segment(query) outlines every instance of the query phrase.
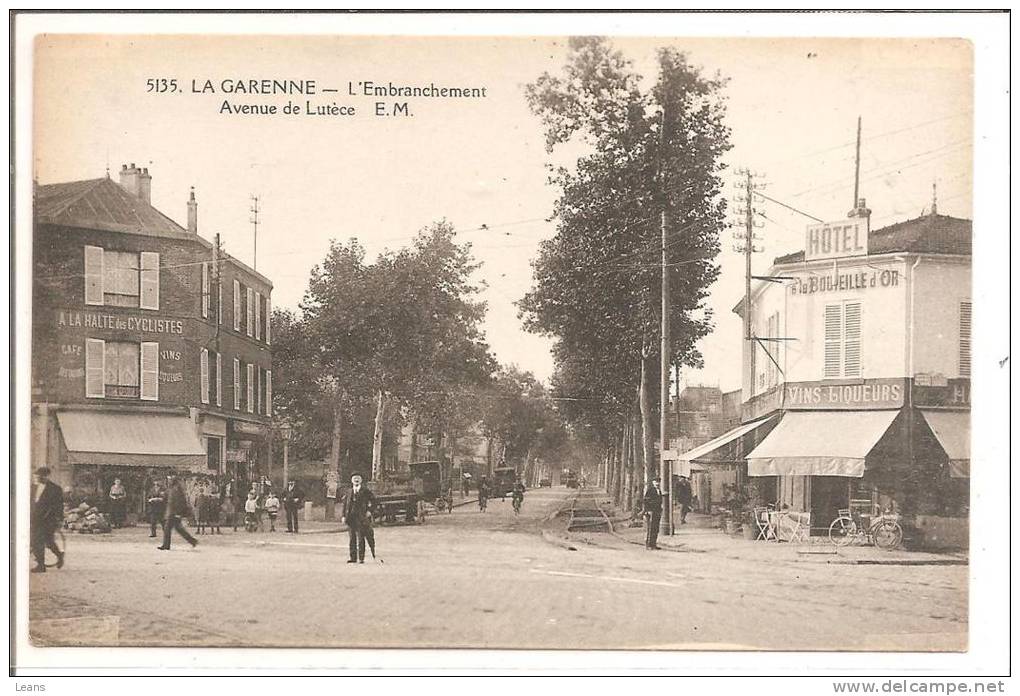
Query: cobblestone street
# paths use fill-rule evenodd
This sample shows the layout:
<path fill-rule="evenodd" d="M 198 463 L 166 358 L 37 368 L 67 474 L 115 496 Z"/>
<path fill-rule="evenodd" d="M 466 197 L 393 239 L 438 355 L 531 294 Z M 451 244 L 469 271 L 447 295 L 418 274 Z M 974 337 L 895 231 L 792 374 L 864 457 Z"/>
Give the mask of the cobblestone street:
<path fill-rule="evenodd" d="M 572 491 L 546 488 L 529 491 L 520 518 L 514 516 L 509 499 L 492 501 L 486 514 L 470 503 L 449 514 L 429 517 L 425 525 L 377 528 L 379 560 L 347 566 L 347 535 L 321 523 L 304 526 L 300 535 L 233 532 L 203 537 L 194 551 L 176 537 L 171 553 L 158 552 L 142 526 L 97 536 L 68 535 L 68 566 L 31 578 L 31 631 L 35 645 L 78 645 L 568 648 L 850 650 L 965 650 L 967 645 L 967 566 L 843 565 L 799 558 L 778 547 L 770 557 L 763 545 L 736 539 L 723 550 L 681 543 L 672 550 L 649 552 L 618 535 L 587 534 L 567 542 L 555 512 L 566 504 Z M 684 535 L 719 534 L 710 530 L 682 530 L 671 542 Z"/>

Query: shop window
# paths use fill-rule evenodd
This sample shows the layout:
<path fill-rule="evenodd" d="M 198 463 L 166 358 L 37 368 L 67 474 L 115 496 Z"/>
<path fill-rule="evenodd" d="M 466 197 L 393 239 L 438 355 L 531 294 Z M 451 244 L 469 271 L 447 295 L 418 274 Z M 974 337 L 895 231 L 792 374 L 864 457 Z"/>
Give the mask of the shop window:
<path fill-rule="evenodd" d="M 129 252 L 108 250 L 93 246 L 84 246 L 85 284 L 85 303 L 89 305 L 100 305 L 126 307 L 139 307 L 143 309 L 159 309 L 159 254 L 151 252 Z"/>
<path fill-rule="evenodd" d="M 962 377 L 971 377 L 971 301 L 961 301 L 959 305 L 959 358 L 958 363 L 959 375 Z"/>
<path fill-rule="evenodd" d="M 826 305 L 824 311 L 824 379 L 862 377 L 862 310 L 860 301 L 849 301 L 841 303 Z"/>
<path fill-rule="evenodd" d="M 207 437 L 207 468 L 211 471 L 219 472 L 221 469 L 221 456 L 222 438 L 214 437 Z"/>

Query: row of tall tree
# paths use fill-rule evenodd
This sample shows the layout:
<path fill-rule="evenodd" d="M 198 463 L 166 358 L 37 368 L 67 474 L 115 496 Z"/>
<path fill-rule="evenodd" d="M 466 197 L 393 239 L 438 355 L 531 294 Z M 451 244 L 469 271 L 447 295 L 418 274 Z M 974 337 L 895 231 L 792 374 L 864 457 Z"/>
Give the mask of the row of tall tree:
<path fill-rule="evenodd" d="M 536 459 L 561 455 L 568 442 L 567 432 L 543 387 L 532 375 L 512 367 L 498 366 L 481 331 L 486 308 L 472 279 L 479 266 L 472 256 L 469 244 L 457 244 L 453 227 L 443 220 L 420 231 L 409 246 L 369 259 L 363 246 L 354 238 L 345 243 L 333 241 L 323 261 L 311 270 L 308 287 L 298 312 L 278 309 L 274 314 L 274 410 L 293 425 L 295 454 L 300 458 L 325 461 L 325 470 L 357 469 L 377 477 L 383 468 L 383 447 L 392 452 L 401 429 L 409 426 L 412 435 L 423 434 L 438 446 L 431 455 L 451 457 L 458 453 L 458 438 L 479 431 L 494 443 L 493 461 L 519 465 L 523 474 L 531 475 Z"/>
<path fill-rule="evenodd" d="M 702 364 L 697 342 L 711 330 L 712 317 L 705 305 L 708 288 L 718 275 L 719 231 L 724 228 L 725 203 L 721 195 L 721 156 L 730 148 L 721 77 L 707 77 L 680 52 L 668 47 L 657 52 L 658 74 L 653 85 L 647 89 L 632 63 L 602 37 L 572 38 L 562 75 L 544 74 L 526 88 L 530 107 L 541 120 L 549 153 L 583 151 L 573 166 L 552 167 L 551 182 L 561 190 L 555 209 L 557 235 L 542 244 L 534 268 L 534 287 L 518 304 L 528 330 L 554 337 L 555 372 L 552 389 L 574 434 L 602 453 L 605 485 L 619 503 L 635 505 L 638 492 L 659 467 L 656 454 L 661 308 L 661 223 L 666 225 L 672 334 L 669 361 L 678 368 Z"/>

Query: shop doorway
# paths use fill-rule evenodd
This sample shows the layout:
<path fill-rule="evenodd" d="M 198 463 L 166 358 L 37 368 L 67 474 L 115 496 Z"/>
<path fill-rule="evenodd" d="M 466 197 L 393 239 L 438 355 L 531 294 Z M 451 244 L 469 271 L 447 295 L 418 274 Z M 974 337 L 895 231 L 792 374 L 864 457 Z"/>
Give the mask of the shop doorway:
<path fill-rule="evenodd" d="M 849 483 L 851 479 L 835 476 L 814 476 L 811 480 L 811 521 L 813 533 L 827 533 L 829 525 L 838 515 L 839 509 L 846 509 L 849 504 Z"/>

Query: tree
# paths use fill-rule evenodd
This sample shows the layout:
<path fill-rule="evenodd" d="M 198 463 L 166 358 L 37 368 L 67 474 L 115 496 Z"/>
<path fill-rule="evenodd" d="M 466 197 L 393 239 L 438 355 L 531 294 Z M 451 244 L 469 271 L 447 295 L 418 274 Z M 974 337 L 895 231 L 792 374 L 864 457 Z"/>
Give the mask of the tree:
<path fill-rule="evenodd" d="M 572 408 L 574 416 L 597 422 L 616 421 L 622 429 L 636 401 L 641 413 L 641 436 L 646 478 L 654 471 L 652 385 L 657 382 L 660 320 L 660 216 L 664 211 L 669 238 L 673 364 L 695 365 L 701 360 L 695 343 L 711 329 L 711 318 L 704 306 L 708 288 L 717 275 L 718 233 L 723 228 L 725 209 L 720 193 L 721 156 L 729 147 L 721 78 L 706 78 L 680 51 L 667 47 L 658 52 L 659 75 L 655 86 L 644 92 L 630 62 L 603 38 L 573 38 L 563 76 L 544 74 L 526 88 L 529 105 L 542 121 L 550 153 L 567 142 L 584 145 L 588 151 L 572 169 L 556 168 L 550 180 L 562 190 L 555 208 L 557 235 L 542 245 L 534 267 L 534 286 L 518 304 L 527 329 L 554 337 L 559 384 L 582 394 L 598 394 L 600 406 Z"/>

